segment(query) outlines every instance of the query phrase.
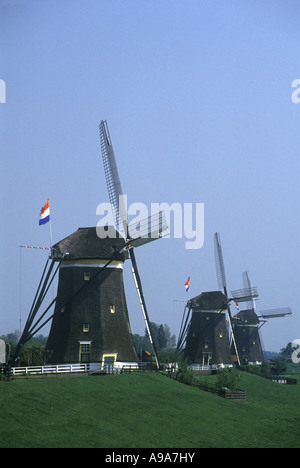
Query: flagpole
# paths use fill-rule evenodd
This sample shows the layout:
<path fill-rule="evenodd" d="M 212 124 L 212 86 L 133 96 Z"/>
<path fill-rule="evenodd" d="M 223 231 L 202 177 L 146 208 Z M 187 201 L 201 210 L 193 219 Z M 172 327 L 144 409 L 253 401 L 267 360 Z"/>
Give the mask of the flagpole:
<path fill-rule="evenodd" d="M 52 249 L 52 243 L 53 245 L 52 238 L 52 230 L 51 219 L 49 222 L 50 239 L 50 246 Z"/>
<path fill-rule="evenodd" d="M 51 212 L 50 214 L 49 220 L 49 224 L 50 240 L 51 256 L 52 258 L 52 247 L 53 243 L 52 236 L 52 231 L 51 216 Z M 49 210 L 50 208 L 50 201 L 48 198 L 49 204 Z"/>

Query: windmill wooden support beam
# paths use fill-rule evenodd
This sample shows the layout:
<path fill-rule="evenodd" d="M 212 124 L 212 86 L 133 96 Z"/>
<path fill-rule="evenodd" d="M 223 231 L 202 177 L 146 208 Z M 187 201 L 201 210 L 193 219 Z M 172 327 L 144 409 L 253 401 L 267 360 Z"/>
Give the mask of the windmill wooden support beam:
<path fill-rule="evenodd" d="M 41 324 L 41 322 L 44 318 L 47 313 L 56 302 L 56 298 L 52 300 L 46 309 L 38 319 L 37 318 L 39 312 L 41 307 L 44 302 L 50 287 L 55 277 L 58 272 L 59 268 L 64 256 L 59 260 L 58 266 L 54 269 L 56 259 L 52 257 L 49 257 L 46 262 L 34 299 L 31 308 L 22 334 L 18 343 L 14 354 L 13 361 L 16 361 L 18 358 L 22 347 L 48 322 L 48 320 Z"/>

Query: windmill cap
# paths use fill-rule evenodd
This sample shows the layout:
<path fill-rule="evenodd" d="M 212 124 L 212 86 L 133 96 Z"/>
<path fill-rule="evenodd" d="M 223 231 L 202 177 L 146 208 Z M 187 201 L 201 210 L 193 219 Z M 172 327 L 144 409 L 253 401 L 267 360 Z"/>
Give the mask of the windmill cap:
<path fill-rule="evenodd" d="M 121 251 L 125 246 L 125 241 L 113 227 L 109 226 L 110 236 L 104 239 L 99 238 L 95 227 L 81 228 L 67 237 L 55 244 L 53 247 L 55 254 L 58 258 L 65 253 L 68 252 L 68 260 L 79 259 L 111 259 L 113 256 L 115 260 L 125 261 L 128 257 L 127 251 Z M 114 239 L 111 235 L 112 230 L 114 230 L 116 234 Z"/>
<path fill-rule="evenodd" d="M 213 311 L 222 310 L 226 309 L 228 304 L 228 300 L 226 296 L 220 291 L 213 291 L 211 292 L 204 292 L 192 299 L 191 298 L 192 307 L 194 311 L 207 311 L 211 310 Z"/>

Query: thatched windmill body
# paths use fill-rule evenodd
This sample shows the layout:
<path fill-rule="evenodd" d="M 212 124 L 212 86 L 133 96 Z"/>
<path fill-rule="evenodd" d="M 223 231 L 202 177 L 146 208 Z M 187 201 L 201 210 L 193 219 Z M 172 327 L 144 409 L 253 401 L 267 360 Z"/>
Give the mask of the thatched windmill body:
<path fill-rule="evenodd" d="M 226 312 L 228 305 L 228 301 L 225 295 L 219 291 L 213 291 L 203 293 L 189 301 L 186 306 L 178 343 L 178 350 L 183 352 L 183 356 L 193 366 L 213 367 L 213 368 L 233 365 L 231 356 L 228 330 L 226 320 Z"/>
<path fill-rule="evenodd" d="M 46 348 L 53 351 L 51 361 L 57 363 L 75 363 L 100 362 L 104 365 L 119 363 L 133 363 L 138 361 L 132 338 L 123 282 L 123 265 L 128 255 L 124 249 L 125 243 L 122 238 L 108 239 L 99 239 L 94 228 L 81 228 L 54 246 L 55 252 L 58 257 L 64 253 L 68 252 L 60 266 L 56 310 Z"/>

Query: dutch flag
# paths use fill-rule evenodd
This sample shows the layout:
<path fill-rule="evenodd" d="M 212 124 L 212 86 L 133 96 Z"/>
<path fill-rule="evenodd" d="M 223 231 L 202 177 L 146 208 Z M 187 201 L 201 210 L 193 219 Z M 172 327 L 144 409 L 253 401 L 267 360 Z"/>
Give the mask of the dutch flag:
<path fill-rule="evenodd" d="M 188 277 L 188 279 L 186 283 L 185 284 L 186 292 L 188 292 L 190 287 L 190 277 Z"/>
<path fill-rule="evenodd" d="M 46 203 L 42 208 L 40 214 L 40 216 L 39 225 L 43 225 L 50 221 L 50 215 L 49 202 L 49 198 Z"/>

